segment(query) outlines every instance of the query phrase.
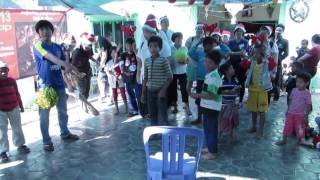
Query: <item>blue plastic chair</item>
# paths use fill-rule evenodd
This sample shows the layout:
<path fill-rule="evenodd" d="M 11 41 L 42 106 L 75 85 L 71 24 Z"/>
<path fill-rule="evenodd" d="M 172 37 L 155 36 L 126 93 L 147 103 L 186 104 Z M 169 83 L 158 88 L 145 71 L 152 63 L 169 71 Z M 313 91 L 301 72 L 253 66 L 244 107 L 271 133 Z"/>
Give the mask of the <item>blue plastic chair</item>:
<path fill-rule="evenodd" d="M 187 180 L 185 179 L 195 180 L 199 162 L 202 147 L 204 138 L 203 130 L 194 128 L 169 127 L 159 126 L 154 126 L 145 128 L 143 134 L 143 138 L 146 156 L 147 164 L 147 179 L 150 180 L 174 179 Z M 151 136 L 157 134 L 162 136 L 162 152 L 158 152 L 154 155 L 150 155 L 149 150 L 149 140 Z M 191 156 L 185 152 L 185 147 L 186 143 L 185 140 L 186 136 L 196 137 L 196 145 L 197 151 L 195 157 Z"/>

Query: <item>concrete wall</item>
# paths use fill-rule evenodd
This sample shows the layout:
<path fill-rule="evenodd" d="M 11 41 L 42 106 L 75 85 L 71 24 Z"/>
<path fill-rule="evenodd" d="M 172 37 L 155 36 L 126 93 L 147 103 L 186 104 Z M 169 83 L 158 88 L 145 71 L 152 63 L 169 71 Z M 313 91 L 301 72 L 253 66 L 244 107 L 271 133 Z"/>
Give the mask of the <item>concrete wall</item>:
<path fill-rule="evenodd" d="M 267 12 L 266 7 L 267 6 L 263 6 L 259 5 L 261 6 L 253 6 L 252 9 L 252 17 L 242 17 L 242 13 L 240 11 L 237 15 L 237 20 L 240 21 L 246 22 L 257 21 L 278 21 L 280 10 L 280 5 L 276 5 L 272 17 L 270 18 Z M 219 11 L 226 11 L 224 7 L 219 5 L 220 6 L 213 7 L 209 9 L 209 15 L 207 19 L 205 16 L 205 7 L 200 7 L 199 12 L 199 20 L 203 22 L 206 22 L 210 24 L 214 23 L 218 23 L 220 21 L 230 21 L 230 19 L 226 17 L 224 12 L 216 12 Z"/>
<path fill-rule="evenodd" d="M 297 23 L 295 22 L 290 18 L 289 11 L 292 2 L 284 2 L 283 6 L 284 4 L 283 10 L 281 13 L 281 20 L 280 22 L 286 25 L 286 29 L 284 34 L 285 38 L 289 40 L 289 56 L 296 56 L 296 47 L 300 46 L 300 43 L 302 39 L 308 39 L 309 41 L 309 48 L 311 48 L 311 38 L 314 34 L 319 33 L 320 33 L 319 18 L 320 12 L 319 13 L 320 1 L 318 0 L 310 0 L 306 2 L 308 2 L 310 9 L 309 15 L 308 16 L 305 21 L 301 23 Z M 316 76 L 312 81 L 311 86 L 312 90 L 319 91 L 320 87 L 320 62 L 318 65 L 318 72 Z"/>

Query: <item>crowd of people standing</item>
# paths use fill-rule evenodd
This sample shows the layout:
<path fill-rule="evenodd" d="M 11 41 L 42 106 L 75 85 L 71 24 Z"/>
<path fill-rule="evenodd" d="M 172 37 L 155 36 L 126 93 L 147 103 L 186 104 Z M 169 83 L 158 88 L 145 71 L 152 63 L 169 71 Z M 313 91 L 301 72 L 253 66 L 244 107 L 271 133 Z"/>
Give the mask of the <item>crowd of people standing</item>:
<path fill-rule="evenodd" d="M 203 152 L 205 159 L 214 159 L 218 151 L 218 139 L 225 133 L 230 133 L 232 139 L 236 139 L 237 135 L 235 131 L 239 124 L 239 108 L 246 103 L 248 111 L 252 113 L 252 123 L 248 133 L 255 133 L 258 140 L 263 136 L 264 126 L 272 95 L 274 101 L 278 101 L 282 91 L 288 91 L 288 108 L 282 140 L 276 143 L 280 145 L 285 144 L 288 136 L 295 130 L 299 142 L 303 141 L 308 122 L 307 116 L 312 110 L 311 94 L 308 89 L 311 78 L 315 76 L 320 56 L 320 35 L 316 34 L 312 38 L 312 49 L 308 49 L 308 41 L 303 39 L 301 48 L 297 49 L 297 57 L 292 57 L 292 69 L 287 81 L 283 79 L 282 62 L 289 54 L 289 41 L 283 38 L 285 26 L 280 24 L 276 26 L 275 35 L 272 27 L 262 26 L 257 34 L 249 39 L 245 38 L 246 30 L 242 24 L 237 24 L 232 33 L 215 29 L 209 32 L 204 31 L 204 24 L 198 23 L 195 28 L 195 36 L 189 37 L 183 46 L 183 34 L 169 29 L 169 20 L 167 16 L 160 18 L 161 29 L 158 30 L 156 17 L 150 14 L 142 28 L 143 35 L 141 43 L 137 45 L 134 37 L 128 37 L 125 42 L 125 49 L 120 53 L 121 47 L 112 42 L 110 38 L 83 33 L 77 46 L 70 42 L 67 46 L 61 46 L 51 40 L 54 29 L 49 21 L 41 20 L 34 26 L 40 39 L 34 46 L 34 58 L 37 66 L 38 78 L 38 88 L 51 87 L 55 89 L 59 98 L 56 104 L 62 140 L 79 140 L 78 136 L 71 133 L 68 128 L 67 94 L 74 94 L 77 88 L 76 97 L 80 99 L 84 111 L 96 115 L 100 114 L 88 101 L 91 83 L 92 71 L 89 60 L 98 65 L 98 85 L 100 93 L 99 99 L 103 103 L 109 95 L 110 103 L 115 104 L 115 116 L 120 113 L 118 102 L 119 91 L 129 118 L 140 114 L 144 119 L 149 119 L 152 126 L 161 125 L 169 125 L 168 112 L 177 113 L 179 109 L 178 96 L 180 90 L 185 114 L 189 117 L 194 111 L 190 107 L 190 97 L 194 99 L 197 106 L 196 120 L 191 122 L 192 125 L 203 124 L 207 147 Z M 0 89 L 5 95 L 10 94 L 10 98 L 3 98 L 1 93 L 0 103 L 1 133 L 0 144 L 1 158 L 3 162 L 7 161 L 8 142 L 6 134 L 7 123 L 1 123 L 3 119 L 17 122 L 14 127 L 15 145 L 19 146 L 19 150 L 26 153 L 30 151 L 24 144 L 24 139 L 21 127 L 19 107 L 23 112 L 23 106 L 14 80 L 7 77 L 9 69 L 4 63 L 0 63 Z M 49 134 L 49 125 L 50 109 L 43 109 L 39 109 L 41 131 L 43 139 L 43 147 L 45 151 L 53 151 L 54 147 Z M 11 102 L 10 109 L 2 104 Z M 248 88 L 248 98 L 245 102 L 245 94 Z M 94 53 L 93 48 L 98 50 Z"/>

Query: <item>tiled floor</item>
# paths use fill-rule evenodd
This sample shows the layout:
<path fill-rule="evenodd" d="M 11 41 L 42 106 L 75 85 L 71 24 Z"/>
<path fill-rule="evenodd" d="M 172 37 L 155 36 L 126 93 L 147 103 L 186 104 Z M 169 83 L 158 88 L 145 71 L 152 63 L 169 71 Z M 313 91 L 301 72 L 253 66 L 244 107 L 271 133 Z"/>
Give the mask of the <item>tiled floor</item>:
<path fill-rule="evenodd" d="M 56 150 L 51 153 L 45 153 L 42 149 L 38 117 L 36 113 L 27 113 L 23 115 L 23 119 L 25 135 L 32 152 L 27 155 L 18 155 L 15 150 L 10 152 L 11 163 L 0 164 L 0 179 L 16 180 L 41 179 L 66 180 L 93 180 L 97 179 L 116 180 L 141 180 L 146 179 L 146 170 L 145 157 L 142 139 L 142 132 L 148 122 L 137 117 L 128 119 L 123 115 L 116 117 L 112 115 L 112 110 L 105 105 L 98 105 L 103 114 L 97 117 L 91 117 L 82 113 L 77 107 L 69 110 L 70 120 L 70 129 L 81 136 L 81 140 L 73 143 L 62 142 L 58 136 L 59 131 L 55 114 L 51 118 L 51 127 L 50 132 L 53 137 Z M 280 179 L 297 180 L 305 179 L 309 180 L 320 179 L 320 151 L 295 146 L 294 138 L 287 146 L 279 147 L 273 144 L 281 135 L 283 124 L 283 119 L 286 108 L 284 97 L 280 102 L 272 104 L 268 117 L 265 136 L 264 140 L 258 140 L 245 132 L 250 122 L 249 113 L 242 107 L 241 112 L 241 124 L 239 130 L 239 139 L 237 143 L 231 144 L 227 138 L 222 139 L 219 149 L 219 157 L 213 161 L 205 161 L 201 160 L 198 175 L 199 179 L 235 179 L 252 178 L 274 180 Z M 188 120 L 185 120 L 184 113 L 180 113 L 175 117 L 171 115 L 171 123 L 180 126 L 189 126 Z M 320 107 L 316 100 L 320 100 L 319 95 L 314 97 L 314 112 L 310 120 L 319 112 Z"/>

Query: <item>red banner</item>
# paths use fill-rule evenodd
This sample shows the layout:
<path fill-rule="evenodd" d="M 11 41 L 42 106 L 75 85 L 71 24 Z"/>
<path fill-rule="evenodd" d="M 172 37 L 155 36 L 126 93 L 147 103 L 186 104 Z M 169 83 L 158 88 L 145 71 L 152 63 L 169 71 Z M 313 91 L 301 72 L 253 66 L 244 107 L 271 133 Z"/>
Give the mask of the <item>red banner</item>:
<path fill-rule="evenodd" d="M 60 40 L 67 31 L 66 16 L 65 12 L 55 11 L 22 10 L 10 9 L 0 9 L 0 60 L 1 60 L 8 64 L 10 70 L 9 72 L 9 76 L 17 79 L 31 76 L 36 74 L 36 70 L 35 63 L 33 59 L 33 44 L 37 41 L 38 37 L 36 33 L 34 28 L 35 24 L 38 20 L 45 19 L 51 21 L 55 27 L 55 30 L 53 38 L 54 42 L 59 42 Z"/>

